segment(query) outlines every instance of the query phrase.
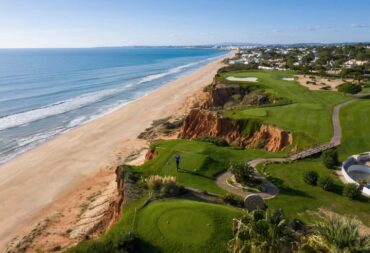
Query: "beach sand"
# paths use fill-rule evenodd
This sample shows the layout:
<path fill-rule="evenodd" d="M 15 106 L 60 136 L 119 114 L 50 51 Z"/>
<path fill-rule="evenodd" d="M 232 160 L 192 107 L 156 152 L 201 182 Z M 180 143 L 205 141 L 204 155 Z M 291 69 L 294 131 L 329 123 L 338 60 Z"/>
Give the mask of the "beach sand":
<path fill-rule="evenodd" d="M 7 241 L 17 235 L 25 233 L 41 218 L 46 216 L 56 208 L 61 208 L 66 203 L 70 204 L 76 196 L 71 196 L 76 192 L 87 188 L 90 180 L 93 185 L 96 175 L 105 174 L 107 179 L 112 180 L 112 175 L 116 166 L 131 153 L 145 146 L 145 142 L 137 139 L 138 134 L 150 125 L 153 120 L 167 117 L 184 109 L 184 103 L 198 90 L 211 83 L 218 69 L 223 65 L 220 60 L 209 64 L 196 71 L 161 88 L 138 100 L 124 106 L 107 115 L 103 116 L 80 127 L 63 134 L 23 154 L 0 167 L 0 249 L 4 247 Z"/>

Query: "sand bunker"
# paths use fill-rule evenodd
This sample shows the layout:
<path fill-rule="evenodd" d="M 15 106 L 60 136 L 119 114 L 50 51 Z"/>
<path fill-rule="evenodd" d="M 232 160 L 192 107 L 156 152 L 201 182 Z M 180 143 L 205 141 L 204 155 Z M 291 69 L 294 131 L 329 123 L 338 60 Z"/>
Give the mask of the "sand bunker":
<path fill-rule="evenodd" d="M 335 91 L 337 86 L 345 82 L 344 80 L 338 78 L 336 79 L 332 79 L 324 78 L 316 76 L 311 76 L 311 77 L 307 75 L 306 76 L 302 75 L 298 75 L 298 82 L 302 85 L 310 89 L 311 90 L 331 90 Z"/>
<path fill-rule="evenodd" d="M 230 81 L 242 81 L 253 82 L 257 82 L 257 78 L 255 77 L 246 77 L 242 78 L 230 76 L 225 78 Z"/>
<path fill-rule="evenodd" d="M 281 77 L 281 80 L 288 81 L 294 81 L 294 78 L 287 77 L 283 77 L 282 79 Z"/>

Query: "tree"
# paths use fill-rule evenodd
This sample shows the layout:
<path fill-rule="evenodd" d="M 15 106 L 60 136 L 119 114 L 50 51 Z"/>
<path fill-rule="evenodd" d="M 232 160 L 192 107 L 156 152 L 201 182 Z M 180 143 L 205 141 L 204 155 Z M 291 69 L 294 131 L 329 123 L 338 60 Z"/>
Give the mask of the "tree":
<path fill-rule="evenodd" d="M 344 186 L 342 194 L 346 197 L 352 200 L 358 199 L 361 195 L 361 189 L 358 185 L 353 183 L 349 183 Z"/>
<path fill-rule="evenodd" d="M 324 165 L 324 166 L 330 169 L 335 169 L 335 168 L 339 163 L 338 159 L 338 155 L 337 150 L 333 149 L 328 149 L 330 150 L 325 150 L 322 154 L 321 159 L 322 157 L 322 161 Z"/>
<path fill-rule="evenodd" d="M 234 220 L 234 237 L 228 243 L 229 252 L 234 253 L 252 253 L 256 252 L 263 253 L 284 253 L 293 252 L 297 247 L 298 241 L 291 226 L 285 217 L 281 210 L 270 210 L 264 211 L 258 210 L 247 214 L 241 218 Z"/>
<path fill-rule="evenodd" d="M 345 83 L 338 86 L 337 85 L 337 90 L 340 92 L 351 94 L 356 94 L 362 91 L 362 87 L 360 85 L 351 83 Z"/>
<path fill-rule="evenodd" d="M 304 182 L 310 185 L 317 185 L 317 183 L 319 176 L 317 172 L 312 170 L 308 171 L 306 171 L 303 176 L 303 178 Z"/>
<path fill-rule="evenodd" d="M 308 241 L 311 246 L 318 252 L 337 253 L 342 253 L 369 252 L 370 248 L 370 237 L 366 236 L 362 237 L 359 233 L 359 224 L 355 219 L 345 218 L 333 217 L 324 220 L 320 222 L 314 227 L 315 231 L 314 234 L 309 237 Z"/>
<path fill-rule="evenodd" d="M 321 177 L 318 181 L 318 184 L 322 189 L 326 191 L 330 191 L 333 190 L 334 184 L 333 179 L 329 176 L 323 176 L 325 177 Z"/>
<path fill-rule="evenodd" d="M 245 163 L 232 163 L 230 167 L 230 172 L 234 175 L 236 182 L 243 184 L 253 183 L 255 180 L 254 168 Z"/>

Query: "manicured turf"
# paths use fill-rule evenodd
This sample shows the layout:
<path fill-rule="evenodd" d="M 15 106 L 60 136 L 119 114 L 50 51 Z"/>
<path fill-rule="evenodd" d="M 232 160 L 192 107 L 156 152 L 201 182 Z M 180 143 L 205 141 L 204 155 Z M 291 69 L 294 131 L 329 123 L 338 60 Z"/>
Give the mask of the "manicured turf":
<path fill-rule="evenodd" d="M 190 187 L 215 193 L 222 194 L 226 192 L 219 188 L 215 182 L 216 176 L 227 169 L 230 162 L 234 162 L 247 161 L 255 158 L 264 157 L 279 157 L 284 155 L 277 153 L 271 153 L 259 150 L 248 149 L 246 150 L 235 149 L 231 147 L 219 147 L 209 143 L 196 141 L 182 140 L 173 140 L 169 141 L 162 141 L 158 142 L 154 145 L 158 153 L 157 157 L 141 166 L 133 169 L 147 176 L 155 174 L 164 176 L 169 175 L 175 176 L 178 183 Z M 175 154 L 179 154 L 181 158 L 180 166 L 181 170 L 176 173 Z"/>
<path fill-rule="evenodd" d="M 341 160 L 345 159 L 349 156 L 354 154 L 361 153 L 366 151 L 370 151 L 370 95 L 369 97 L 353 102 L 346 106 L 341 109 L 340 115 L 342 130 L 342 143 L 339 149 L 339 153 Z"/>
<path fill-rule="evenodd" d="M 232 219 L 241 215 L 241 210 L 236 209 L 225 206 L 185 200 L 165 200 L 163 201 L 156 201 L 150 204 L 142 210 L 138 212 L 137 217 L 136 234 L 146 243 L 142 245 L 141 252 L 151 252 L 155 251 L 172 253 L 177 252 L 226 252 L 227 241 L 232 237 Z"/>
<path fill-rule="evenodd" d="M 275 125 L 286 130 L 293 132 L 293 144 L 300 149 L 317 144 L 325 143 L 330 141 L 332 134 L 332 126 L 331 119 L 333 107 L 338 104 L 350 98 L 336 92 L 320 91 L 311 91 L 300 85 L 295 81 L 285 81 L 280 79 L 283 77 L 293 77 L 292 73 L 279 71 L 238 71 L 224 74 L 224 76 L 247 77 L 257 77 L 260 85 L 266 89 L 266 91 L 277 96 L 290 99 L 293 103 L 286 105 L 270 107 L 253 108 L 228 112 L 226 114 L 236 119 L 251 118 L 256 118 L 268 124 Z"/>
<path fill-rule="evenodd" d="M 134 234 L 139 239 L 137 253 L 173 253 L 190 252 L 194 253 L 207 252 L 227 252 L 227 243 L 232 236 L 232 219 L 239 217 L 243 214 L 243 210 L 222 205 L 201 202 L 181 199 L 176 199 L 156 200 L 141 209 L 145 199 L 139 199 L 128 204 L 124 207 L 121 219 L 115 224 L 112 227 L 107 234 L 103 235 L 99 240 L 86 242 L 82 243 L 68 251 L 69 253 L 102 252 L 106 253 L 111 252 L 111 245 L 119 245 L 129 232 Z"/>
<path fill-rule="evenodd" d="M 313 215 L 311 211 L 317 211 L 319 208 L 329 210 L 344 215 L 356 216 L 367 225 L 370 225 L 370 204 L 369 200 L 364 198 L 360 201 L 352 201 L 342 196 L 342 192 L 343 184 L 333 170 L 329 170 L 322 165 L 321 159 L 307 159 L 289 164 L 272 164 L 267 166 L 267 172 L 273 179 L 272 181 L 279 187 L 280 191 L 276 197 L 266 203 L 272 208 L 282 208 L 287 215 L 291 218 L 298 218 L 306 222 L 311 223 L 318 217 Z M 326 192 L 318 186 L 312 186 L 303 182 L 303 173 L 308 170 L 314 170 L 318 172 L 320 176 L 330 176 L 334 179 L 335 185 L 334 192 Z"/>

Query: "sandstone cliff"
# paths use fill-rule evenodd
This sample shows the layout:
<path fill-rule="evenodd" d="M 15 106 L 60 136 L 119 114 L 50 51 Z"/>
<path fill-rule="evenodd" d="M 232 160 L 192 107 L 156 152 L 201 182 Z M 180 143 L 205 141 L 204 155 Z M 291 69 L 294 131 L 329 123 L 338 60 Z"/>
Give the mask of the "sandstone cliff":
<path fill-rule="evenodd" d="M 241 106 L 257 106 L 269 104 L 274 103 L 276 98 L 271 97 L 271 95 L 265 93 L 263 89 L 255 87 L 244 87 L 239 85 L 229 84 L 214 83 L 206 88 L 206 97 L 205 101 L 201 106 L 202 109 L 208 109 L 231 108 Z"/>
<path fill-rule="evenodd" d="M 157 156 L 158 152 L 154 149 L 149 149 L 147 153 L 145 155 L 145 162 L 151 160 Z"/>
<path fill-rule="evenodd" d="M 252 121 L 240 121 L 221 116 L 214 112 L 203 110 L 193 109 L 185 119 L 179 135 L 179 138 L 190 139 L 207 136 L 216 136 L 225 139 L 228 143 L 245 147 L 254 148 L 259 148 L 274 152 L 280 151 L 288 145 L 292 144 L 292 134 L 288 132 L 272 126 L 262 124 Z M 247 127 L 249 131 L 245 131 Z"/>

